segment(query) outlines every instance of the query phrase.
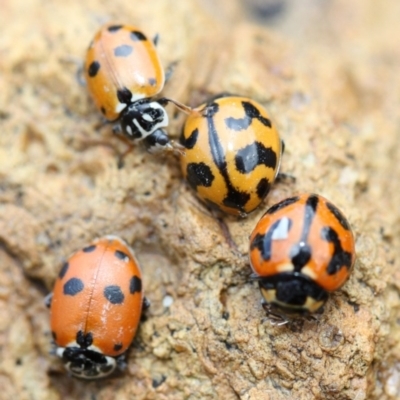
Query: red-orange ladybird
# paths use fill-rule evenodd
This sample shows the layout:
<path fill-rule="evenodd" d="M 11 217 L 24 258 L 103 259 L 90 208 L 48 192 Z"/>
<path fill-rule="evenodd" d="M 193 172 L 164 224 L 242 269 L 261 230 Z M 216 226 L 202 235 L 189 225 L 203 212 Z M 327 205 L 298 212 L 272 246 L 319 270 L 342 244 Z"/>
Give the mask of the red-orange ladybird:
<path fill-rule="evenodd" d="M 263 306 L 268 312 L 281 311 L 285 314 L 306 314 L 318 311 L 326 301 L 329 293 L 338 289 L 347 281 L 355 260 L 355 245 L 354 238 L 350 225 L 341 211 L 324 197 L 313 194 L 302 194 L 297 196 L 285 199 L 269 208 L 257 224 L 250 237 L 250 263 L 260 287 L 263 298 Z"/>
<path fill-rule="evenodd" d="M 117 366 L 123 364 L 125 353 L 134 338 L 141 316 L 143 301 L 142 278 L 141 272 L 132 250 L 124 241 L 114 236 L 107 236 L 96 240 L 71 256 L 61 268 L 49 301 L 51 315 L 50 322 L 53 339 L 56 346 L 56 354 L 61 357 L 67 370 L 76 377 L 90 379 L 105 377 L 114 371 Z"/>

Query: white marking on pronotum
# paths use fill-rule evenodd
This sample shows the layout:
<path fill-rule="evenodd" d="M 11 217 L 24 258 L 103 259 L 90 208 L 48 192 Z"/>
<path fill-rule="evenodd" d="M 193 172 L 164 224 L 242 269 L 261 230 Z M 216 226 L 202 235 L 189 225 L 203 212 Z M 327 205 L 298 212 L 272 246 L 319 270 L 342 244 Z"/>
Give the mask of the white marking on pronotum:
<path fill-rule="evenodd" d="M 162 121 L 157 124 L 153 126 L 151 131 L 147 131 L 143 129 L 137 121 L 136 119 L 133 119 L 132 122 L 138 129 L 142 136 L 142 140 L 148 136 L 158 129 L 168 126 L 169 120 L 168 115 L 165 110 L 161 105 L 156 102 L 151 102 L 153 103 L 149 103 L 149 107 L 153 108 L 154 109 L 161 109 L 163 113 L 163 117 Z M 146 119 L 145 115 L 146 116 L 148 116 L 147 112 L 146 114 L 143 114 L 143 118 Z"/>
<path fill-rule="evenodd" d="M 125 107 L 126 109 L 127 104 L 118 102 L 115 108 L 115 111 L 118 115 Z"/>
<path fill-rule="evenodd" d="M 272 235 L 272 240 L 280 240 L 287 239 L 289 231 L 289 226 L 290 222 L 289 218 L 285 217 L 283 217 L 275 228 Z"/>
<path fill-rule="evenodd" d="M 137 101 L 146 97 L 146 95 L 142 93 L 138 93 L 136 94 L 132 93 L 131 102 L 132 103 L 133 103 Z"/>
<path fill-rule="evenodd" d="M 152 132 L 153 131 L 149 132 L 143 129 L 139 123 L 138 123 L 136 119 L 133 119 L 132 121 L 133 123 L 138 129 L 142 136 L 142 139 L 146 137 L 152 133 Z"/>
<path fill-rule="evenodd" d="M 131 127 L 128 125 L 126 127 L 127 134 L 128 133 L 131 137 L 133 134 Z"/>
<path fill-rule="evenodd" d="M 148 114 L 143 114 L 142 116 L 144 120 L 151 122 L 153 121 L 153 118 Z"/>

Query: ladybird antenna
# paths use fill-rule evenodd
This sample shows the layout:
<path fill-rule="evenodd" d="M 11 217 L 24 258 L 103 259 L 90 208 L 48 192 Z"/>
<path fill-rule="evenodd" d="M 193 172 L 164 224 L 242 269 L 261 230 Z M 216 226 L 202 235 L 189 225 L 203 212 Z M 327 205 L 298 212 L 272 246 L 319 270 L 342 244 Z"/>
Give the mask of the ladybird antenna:
<path fill-rule="evenodd" d="M 168 103 L 173 103 L 178 109 L 187 114 L 191 114 L 193 111 L 193 109 L 191 107 L 187 106 L 184 104 L 173 99 L 164 97 L 156 101 L 162 105 L 166 105 Z"/>

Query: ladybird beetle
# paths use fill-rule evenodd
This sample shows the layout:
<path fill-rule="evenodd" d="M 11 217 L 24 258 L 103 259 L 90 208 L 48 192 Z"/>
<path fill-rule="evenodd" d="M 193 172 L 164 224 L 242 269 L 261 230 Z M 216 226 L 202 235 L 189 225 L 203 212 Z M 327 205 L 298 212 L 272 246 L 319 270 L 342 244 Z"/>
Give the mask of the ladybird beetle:
<path fill-rule="evenodd" d="M 285 314 L 307 314 L 319 311 L 328 297 L 328 293 L 337 290 L 347 281 L 355 260 L 355 244 L 350 225 L 340 210 L 325 198 L 315 194 L 302 194 L 297 196 L 285 199 L 269 208 L 257 224 L 250 237 L 250 263 L 260 287 L 263 298 L 263 306 L 268 311 L 281 310 Z"/>
<path fill-rule="evenodd" d="M 167 134 L 162 128 L 168 126 L 168 116 L 163 106 L 170 101 L 177 105 L 177 102 L 165 98 L 157 100 L 151 99 L 163 89 L 165 78 L 164 72 L 154 43 L 148 39 L 142 31 L 133 26 L 107 24 L 99 30 L 88 48 L 84 68 L 84 72 L 88 89 L 97 107 L 108 121 L 119 121 L 115 126 L 115 132 L 121 132 L 131 140 L 142 140 L 149 150 L 154 152 L 163 149 L 172 147 Z"/>
<path fill-rule="evenodd" d="M 90 379 L 105 377 L 114 371 L 117 365 L 123 365 L 125 354 L 135 335 L 141 315 L 143 299 L 141 272 L 132 250 L 119 238 L 112 236 L 106 236 L 95 241 L 74 254 L 65 262 L 60 271 L 48 304 L 50 308 L 50 322 L 53 339 L 56 346 L 56 353 L 63 361 L 68 371 L 76 377 Z"/>
<path fill-rule="evenodd" d="M 282 150 L 282 144 L 277 131 L 272 123 L 266 110 L 256 101 L 243 97 L 227 95 L 216 98 L 192 110 L 185 123 L 180 140 L 181 144 L 184 148 L 184 153 L 181 157 L 181 164 L 182 172 L 189 184 L 203 201 L 213 207 L 230 214 L 244 216 L 258 207 L 268 193 L 275 179 L 279 169 Z"/>

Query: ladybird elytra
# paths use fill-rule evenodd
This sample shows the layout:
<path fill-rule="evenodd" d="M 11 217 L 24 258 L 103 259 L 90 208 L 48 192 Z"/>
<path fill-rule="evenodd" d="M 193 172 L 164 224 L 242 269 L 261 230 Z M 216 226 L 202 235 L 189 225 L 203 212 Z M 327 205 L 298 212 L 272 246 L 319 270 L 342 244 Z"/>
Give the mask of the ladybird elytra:
<path fill-rule="evenodd" d="M 165 81 L 165 74 L 154 41 L 150 40 L 141 30 L 134 26 L 121 24 L 106 24 L 97 33 L 88 48 L 84 66 L 84 74 L 88 90 L 96 106 L 106 120 L 114 123 L 113 131 L 124 135 L 132 141 L 141 141 L 150 152 L 158 152 L 164 150 L 179 150 L 179 145 L 170 140 L 167 133 L 163 130 L 169 125 L 169 118 L 164 106 L 171 102 L 181 110 L 187 112 L 190 108 L 175 100 L 164 97 L 157 97 L 163 89 Z"/>
<path fill-rule="evenodd" d="M 355 245 L 354 238 L 350 225 L 341 211 L 329 201 L 320 195 L 312 194 L 301 194 L 283 200 L 267 210 L 255 227 L 250 238 L 250 248 L 249 252 L 250 264 L 259 282 L 261 292 L 265 302 L 274 305 L 288 312 L 312 313 L 320 309 L 327 299 L 329 293 L 339 289 L 347 280 L 352 270 L 355 260 Z"/>
<path fill-rule="evenodd" d="M 152 97 L 161 92 L 164 86 L 164 70 L 154 44 L 141 30 L 134 26 L 113 24 L 107 24 L 98 31 L 88 49 L 86 57 L 84 70 L 88 89 L 97 107 L 107 120 L 113 121 L 119 118 L 121 112 L 128 105 L 138 100 Z"/>
<path fill-rule="evenodd" d="M 188 117 L 184 125 L 180 141 L 185 153 L 181 157 L 181 171 L 191 187 L 204 202 L 226 213 L 245 216 L 259 206 L 267 194 L 279 171 L 282 149 L 281 139 L 267 112 L 262 105 L 251 99 L 244 97 L 228 95 L 214 99 L 193 110 Z"/>
<path fill-rule="evenodd" d="M 50 324 L 54 342 L 57 347 L 56 353 L 63 359 L 67 369 L 75 376 L 90 379 L 106 376 L 114 370 L 119 356 L 123 355 L 131 344 L 139 324 L 143 301 L 142 276 L 138 263 L 130 247 L 120 238 L 113 236 L 107 236 L 96 240 L 75 253 L 64 263 L 55 282 L 50 308 Z"/>

